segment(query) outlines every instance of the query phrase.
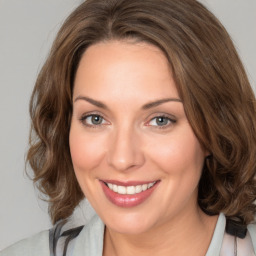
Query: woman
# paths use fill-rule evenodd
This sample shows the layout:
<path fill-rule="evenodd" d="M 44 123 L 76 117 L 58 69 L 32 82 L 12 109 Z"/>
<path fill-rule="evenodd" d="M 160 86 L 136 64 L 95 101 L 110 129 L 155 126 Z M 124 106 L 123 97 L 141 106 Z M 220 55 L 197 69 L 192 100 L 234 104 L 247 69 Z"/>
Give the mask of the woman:
<path fill-rule="evenodd" d="M 256 228 L 254 223 L 256 191 L 254 176 L 256 168 L 255 154 L 256 148 L 256 138 L 255 99 L 244 70 L 230 38 L 226 31 L 216 18 L 199 3 L 193 0 L 128 0 L 87 0 L 71 14 L 58 33 L 50 54 L 38 77 L 31 100 L 30 111 L 32 120 L 31 143 L 27 158 L 34 172 L 34 181 L 40 190 L 49 197 L 49 211 L 54 226 L 51 230 L 24 241 L 4 251 L 1 255 L 121 255 L 215 255 L 255 255 L 256 243 Z M 84 227 L 69 227 L 68 219 L 75 208 L 85 196 L 98 214 Z"/>

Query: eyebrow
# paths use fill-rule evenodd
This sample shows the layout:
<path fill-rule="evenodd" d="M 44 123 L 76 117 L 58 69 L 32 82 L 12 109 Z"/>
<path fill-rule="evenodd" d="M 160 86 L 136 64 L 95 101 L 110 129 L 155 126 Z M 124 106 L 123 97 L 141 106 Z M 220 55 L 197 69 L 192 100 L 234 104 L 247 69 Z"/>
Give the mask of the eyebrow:
<path fill-rule="evenodd" d="M 156 107 L 164 103 L 169 102 L 178 102 L 182 103 L 181 99 L 177 98 L 164 98 L 166 99 L 162 99 L 150 102 L 142 106 L 142 109 L 145 110 L 155 107 Z M 78 101 L 79 100 L 83 100 L 88 102 L 100 108 L 107 109 L 109 108 L 105 105 L 105 104 L 101 102 L 85 96 L 79 96 L 75 98 L 74 102 Z"/>
<path fill-rule="evenodd" d="M 182 100 L 178 98 L 164 98 L 166 99 L 162 99 L 151 102 L 146 104 L 142 106 L 142 109 L 146 110 L 151 108 L 156 107 L 164 103 L 169 102 L 178 102 L 182 103 Z"/>
<path fill-rule="evenodd" d="M 75 98 L 74 102 L 78 101 L 79 100 L 83 100 L 88 102 L 91 103 L 91 104 L 96 106 L 100 108 L 107 109 L 109 108 L 103 103 L 99 101 L 92 99 L 88 97 L 83 96 L 79 96 Z"/>

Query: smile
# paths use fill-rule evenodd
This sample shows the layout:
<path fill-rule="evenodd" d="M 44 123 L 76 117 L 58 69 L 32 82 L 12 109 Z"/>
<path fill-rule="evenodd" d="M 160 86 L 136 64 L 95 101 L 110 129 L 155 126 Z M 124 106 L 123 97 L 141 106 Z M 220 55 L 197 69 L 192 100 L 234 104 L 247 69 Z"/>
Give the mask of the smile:
<path fill-rule="evenodd" d="M 104 193 L 106 197 L 110 202 L 119 207 L 126 207 L 124 208 L 137 206 L 141 204 L 149 198 L 159 184 L 161 180 L 150 182 L 130 182 L 126 184 L 122 182 L 114 181 L 102 181 L 101 179 L 100 183 L 102 187 Z"/>
<path fill-rule="evenodd" d="M 106 183 L 109 189 L 115 192 L 116 193 L 123 195 L 132 195 L 140 193 L 143 191 L 145 191 L 150 188 L 153 187 L 156 182 L 157 181 L 146 184 L 139 185 L 133 186 L 122 186 L 110 183 Z"/>

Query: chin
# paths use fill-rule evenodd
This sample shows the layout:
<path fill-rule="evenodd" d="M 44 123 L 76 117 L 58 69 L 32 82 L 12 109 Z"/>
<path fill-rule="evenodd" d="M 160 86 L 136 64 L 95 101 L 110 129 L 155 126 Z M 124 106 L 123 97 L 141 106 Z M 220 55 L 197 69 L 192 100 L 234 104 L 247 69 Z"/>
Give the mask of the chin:
<path fill-rule="evenodd" d="M 124 213 L 120 215 L 122 216 L 111 216 L 111 220 L 110 218 L 105 220 L 103 220 L 107 227 L 112 230 L 119 233 L 125 234 L 129 234 L 134 235 L 144 233 L 148 231 L 154 226 L 155 222 L 148 215 L 146 219 L 144 213 L 141 217 L 141 215 L 134 213 L 136 214 L 126 214 Z"/>
<path fill-rule="evenodd" d="M 147 226 L 135 224 L 131 225 L 120 224 L 119 222 L 119 224 L 115 224 L 110 226 L 106 225 L 107 227 L 116 232 L 121 234 L 134 235 L 138 235 L 147 232 L 149 228 Z"/>

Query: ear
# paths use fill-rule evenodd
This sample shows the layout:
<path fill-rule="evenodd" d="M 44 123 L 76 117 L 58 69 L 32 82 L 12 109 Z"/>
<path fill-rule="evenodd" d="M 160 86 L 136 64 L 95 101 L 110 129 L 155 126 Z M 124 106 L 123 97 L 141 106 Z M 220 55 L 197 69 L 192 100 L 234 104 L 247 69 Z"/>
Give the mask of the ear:
<path fill-rule="evenodd" d="M 205 159 L 207 159 L 211 157 L 212 155 L 212 154 L 209 150 L 205 149 L 204 152 Z"/>
<path fill-rule="evenodd" d="M 205 156 L 205 160 L 207 160 L 211 158 L 212 156 L 212 154 L 208 154 Z"/>

